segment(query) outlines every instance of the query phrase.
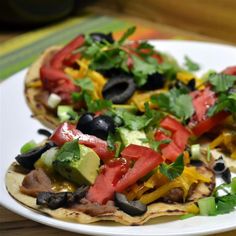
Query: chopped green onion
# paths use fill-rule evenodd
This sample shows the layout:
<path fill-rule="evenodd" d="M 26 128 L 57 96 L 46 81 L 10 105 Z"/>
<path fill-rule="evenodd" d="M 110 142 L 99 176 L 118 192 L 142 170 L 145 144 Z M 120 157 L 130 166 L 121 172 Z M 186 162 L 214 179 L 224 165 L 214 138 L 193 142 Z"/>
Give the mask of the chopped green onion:
<path fill-rule="evenodd" d="M 233 179 L 232 177 L 231 186 L 231 194 L 236 194 L 236 177 L 234 177 Z"/>
<path fill-rule="evenodd" d="M 211 159 L 211 153 L 210 146 L 208 146 L 207 149 L 207 156 L 206 159 L 208 163 Z"/>
<path fill-rule="evenodd" d="M 116 147 L 115 156 L 117 159 L 120 155 L 122 143 L 119 141 L 115 142 L 116 146 L 115 144 Z"/>
<path fill-rule="evenodd" d="M 62 100 L 61 97 L 56 94 L 52 93 L 48 98 L 48 99 L 47 103 L 50 108 L 56 108 L 57 106 L 61 101 Z"/>
<path fill-rule="evenodd" d="M 200 215 L 207 216 L 211 215 L 215 215 L 216 213 L 216 207 L 215 198 L 213 197 L 205 197 L 207 198 L 203 198 L 198 200 L 198 204 L 200 211 Z"/>
<path fill-rule="evenodd" d="M 57 110 L 57 114 L 61 122 L 63 122 L 69 120 L 76 120 L 78 118 L 78 114 L 75 112 L 71 106 L 63 105 L 59 105 L 61 106 L 58 106 Z"/>
<path fill-rule="evenodd" d="M 190 218 L 195 216 L 195 214 L 189 213 L 186 214 L 181 216 L 180 219 L 183 220 Z"/>
<path fill-rule="evenodd" d="M 199 144 L 195 144 L 191 146 L 191 159 L 195 160 L 199 160 L 201 155 L 200 150 L 200 145 Z"/>
<path fill-rule="evenodd" d="M 26 153 L 30 151 L 36 147 L 37 147 L 37 143 L 33 140 L 30 141 L 26 143 L 21 147 L 20 152 L 21 154 Z"/>

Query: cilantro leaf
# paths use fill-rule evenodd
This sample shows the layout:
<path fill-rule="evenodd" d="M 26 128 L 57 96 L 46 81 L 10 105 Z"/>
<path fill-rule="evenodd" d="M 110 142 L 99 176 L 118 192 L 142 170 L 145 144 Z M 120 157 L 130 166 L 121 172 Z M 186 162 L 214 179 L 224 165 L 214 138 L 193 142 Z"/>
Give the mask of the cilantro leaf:
<path fill-rule="evenodd" d="M 232 113 L 236 113 L 236 95 L 234 94 L 230 94 L 222 93 L 220 94 L 219 95 L 217 101 L 213 106 L 208 109 L 207 115 L 210 117 L 216 114 L 221 111 L 226 110 Z"/>
<path fill-rule="evenodd" d="M 94 90 L 94 86 L 92 80 L 89 78 L 84 78 L 75 80 L 74 79 L 74 83 L 82 88 L 82 90 L 92 91 Z"/>
<path fill-rule="evenodd" d="M 56 161 L 65 162 L 70 162 L 72 161 L 80 158 L 80 150 L 79 146 L 78 139 L 76 139 L 70 142 L 66 142 L 60 149 L 57 153 L 56 156 Z"/>
<path fill-rule="evenodd" d="M 172 180 L 181 175 L 184 169 L 184 163 L 183 154 L 182 154 L 177 157 L 176 161 L 169 165 L 162 163 L 159 168 L 160 172 L 164 175 L 170 180 Z"/>
<path fill-rule="evenodd" d="M 117 43 L 120 45 L 122 45 L 129 36 L 130 36 L 135 32 L 136 28 L 135 26 L 128 28 L 127 30 L 118 41 Z"/>
<path fill-rule="evenodd" d="M 110 108 L 112 106 L 112 102 L 110 100 L 100 99 L 94 100 L 88 93 L 84 93 L 84 99 L 86 103 L 88 111 L 91 112 L 101 111 L 101 110 Z"/>
<path fill-rule="evenodd" d="M 198 64 L 190 59 L 188 56 L 186 56 L 184 57 L 185 61 L 185 66 L 186 66 L 188 70 L 193 71 L 198 71 L 200 68 L 199 64 Z"/>
<path fill-rule="evenodd" d="M 215 91 L 218 92 L 224 92 L 226 91 L 233 86 L 235 81 L 236 81 L 236 76 L 228 75 L 224 74 L 220 74 L 214 73 L 216 74 L 210 74 L 208 79 L 211 84 L 212 84 Z"/>
<path fill-rule="evenodd" d="M 146 61 L 141 59 L 138 57 L 134 55 L 132 55 L 133 65 L 132 70 L 131 70 L 135 77 L 136 78 L 134 78 L 137 85 L 140 86 L 146 83 L 148 75 L 155 73 L 157 70 L 157 63 L 154 64 L 146 62 Z"/>
<path fill-rule="evenodd" d="M 186 94 L 183 94 L 176 98 L 176 99 L 174 107 L 172 107 L 172 109 L 177 117 L 182 118 L 185 120 L 189 118 L 193 115 L 194 111 L 194 109 L 192 103 L 192 98 L 191 96 Z"/>
<path fill-rule="evenodd" d="M 170 139 L 166 139 L 164 140 L 158 141 L 151 139 L 145 138 L 147 139 L 139 139 L 144 143 L 148 143 L 153 150 L 158 152 L 159 150 L 160 145 L 164 144 L 168 144 L 172 141 Z"/>
<path fill-rule="evenodd" d="M 140 116 L 141 115 L 136 115 L 130 112 L 123 110 L 118 110 L 114 111 L 115 114 L 122 119 L 124 123 L 124 127 L 125 127 L 131 130 L 140 130 L 145 128 L 150 125 L 154 124 L 156 126 L 158 122 L 162 119 L 163 116 L 162 113 L 150 109 L 147 103 L 145 103 L 145 108 L 146 110 L 144 114 Z"/>
<path fill-rule="evenodd" d="M 194 111 L 193 105 L 192 102 L 192 98 L 190 95 L 186 94 L 187 91 L 179 89 L 174 88 L 169 91 L 169 92 L 151 96 L 151 102 L 158 105 L 159 109 L 160 109 L 169 113 L 170 113 L 183 120 L 185 120 L 189 118 L 193 115 Z"/>

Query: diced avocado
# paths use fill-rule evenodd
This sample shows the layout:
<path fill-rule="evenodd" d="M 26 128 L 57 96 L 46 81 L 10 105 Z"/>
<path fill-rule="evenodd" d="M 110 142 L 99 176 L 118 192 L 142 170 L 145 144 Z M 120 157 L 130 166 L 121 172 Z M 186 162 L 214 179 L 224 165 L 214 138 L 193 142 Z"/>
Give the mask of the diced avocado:
<path fill-rule="evenodd" d="M 78 140 L 74 140 L 76 141 L 69 142 L 63 145 L 59 152 L 56 154 L 56 159 L 53 163 L 54 167 L 62 176 L 71 181 L 80 185 L 84 184 L 86 185 L 90 185 L 94 183 L 99 171 L 100 159 L 98 155 L 90 148 L 83 145 L 79 145 Z"/>
<path fill-rule="evenodd" d="M 58 148 L 54 147 L 52 148 L 51 148 L 45 152 L 44 152 L 40 158 L 40 159 L 37 160 L 34 165 L 35 168 L 41 168 L 48 172 L 53 172 L 54 168 L 53 167 L 53 162 L 55 161 L 56 157 L 56 153 L 58 152 Z"/>
<path fill-rule="evenodd" d="M 124 128 L 119 128 L 119 133 L 122 141 L 125 146 L 128 146 L 130 144 L 134 144 L 139 145 L 146 146 L 148 147 L 149 145 L 143 141 L 141 140 L 145 140 L 147 138 L 145 132 L 140 130 L 131 130 Z"/>

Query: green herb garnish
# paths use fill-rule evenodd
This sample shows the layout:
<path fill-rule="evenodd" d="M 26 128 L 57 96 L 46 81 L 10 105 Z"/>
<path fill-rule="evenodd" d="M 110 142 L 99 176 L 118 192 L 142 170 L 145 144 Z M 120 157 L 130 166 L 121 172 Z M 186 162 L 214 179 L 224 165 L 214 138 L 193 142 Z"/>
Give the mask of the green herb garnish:
<path fill-rule="evenodd" d="M 198 64 L 192 60 L 187 56 L 184 57 L 185 61 L 185 65 L 189 71 L 198 71 L 200 68 L 199 64 Z"/>
<path fill-rule="evenodd" d="M 164 163 L 161 164 L 159 168 L 160 172 L 164 175 L 170 180 L 172 180 L 181 175 L 184 169 L 184 163 L 183 154 L 182 154 L 177 157 L 176 161 L 168 165 Z"/>

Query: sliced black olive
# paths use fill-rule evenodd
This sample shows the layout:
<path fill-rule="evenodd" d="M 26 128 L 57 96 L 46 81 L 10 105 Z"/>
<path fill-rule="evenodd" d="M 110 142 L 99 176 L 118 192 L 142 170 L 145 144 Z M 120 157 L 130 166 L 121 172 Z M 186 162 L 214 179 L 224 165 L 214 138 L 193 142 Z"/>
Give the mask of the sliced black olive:
<path fill-rule="evenodd" d="M 106 140 L 108 136 L 109 132 L 115 133 L 115 127 L 113 119 L 110 117 L 105 115 L 101 115 L 96 117 L 95 117 L 91 123 L 88 128 L 89 128 L 88 132 L 87 133 L 95 136 L 104 140 Z"/>
<path fill-rule="evenodd" d="M 163 75 L 157 72 L 148 76 L 147 81 L 142 87 L 139 88 L 142 90 L 150 90 L 159 89 L 164 87 L 164 83 L 165 79 L 164 79 Z"/>
<path fill-rule="evenodd" d="M 75 203 L 79 203 L 80 200 L 85 197 L 86 194 L 89 188 L 89 186 L 80 186 L 74 193 L 70 192 L 60 192 L 56 193 L 52 192 L 41 192 L 37 195 L 36 204 L 39 205 L 47 207 L 51 209 L 56 209 L 65 206 Z"/>
<path fill-rule="evenodd" d="M 82 115 L 79 120 L 77 124 L 77 127 L 76 128 L 84 133 L 88 133 L 87 132 L 89 128 L 90 123 L 93 121 L 94 117 L 94 113 L 86 113 Z"/>
<path fill-rule="evenodd" d="M 74 200 L 74 202 L 78 202 L 83 198 L 84 198 L 87 192 L 88 192 L 89 186 L 84 185 L 80 186 L 73 194 Z"/>
<path fill-rule="evenodd" d="M 116 77 L 109 79 L 103 88 L 102 93 L 104 98 L 110 100 L 115 104 L 122 104 L 126 102 L 134 93 L 136 88 L 135 84 L 132 78 L 127 76 L 122 76 L 124 77 Z"/>
<path fill-rule="evenodd" d="M 38 135 L 39 134 L 43 135 L 47 137 L 50 137 L 51 136 L 51 132 L 45 129 L 38 129 L 37 133 L 38 131 Z"/>
<path fill-rule="evenodd" d="M 190 91 L 194 91 L 196 88 L 195 89 L 196 83 L 195 79 L 192 79 L 188 82 L 187 87 L 188 87 Z"/>
<path fill-rule="evenodd" d="M 226 169 L 227 168 L 224 161 L 222 157 L 221 157 L 219 158 L 215 161 L 215 162 L 213 166 L 213 171 L 217 174 L 221 175 Z"/>
<path fill-rule="evenodd" d="M 218 175 L 222 177 L 221 178 L 227 183 L 230 183 L 231 181 L 231 174 L 230 170 L 225 164 L 223 157 L 222 156 L 216 160 L 213 166 L 213 170 L 217 176 Z"/>
<path fill-rule="evenodd" d="M 225 170 L 221 175 L 222 178 L 225 182 L 229 184 L 230 182 L 231 184 L 231 173 L 229 168 L 226 168 Z"/>
<path fill-rule="evenodd" d="M 112 34 L 113 33 L 108 33 L 108 34 L 97 32 L 93 32 L 95 33 L 91 33 L 90 36 L 93 40 L 93 41 L 97 42 L 101 42 L 106 41 L 112 44 L 113 42 L 114 44 L 114 40 Z"/>
<path fill-rule="evenodd" d="M 34 148 L 34 149 L 26 153 L 20 154 L 19 155 L 15 157 L 16 161 L 23 167 L 26 169 L 30 170 L 34 169 L 34 163 L 40 158 L 42 154 L 52 147 L 53 147 L 56 145 L 52 142 L 48 142 L 43 146 Z"/>
<path fill-rule="evenodd" d="M 66 205 L 67 201 L 67 195 L 71 195 L 73 193 L 67 192 L 52 193 L 48 192 L 41 192 L 37 195 L 36 204 L 38 205 L 42 205 L 47 207 L 51 209 L 56 209 Z"/>
<path fill-rule="evenodd" d="M 190 164 L 196 167 L 200 167 L 205 164 L 200 160 L 195 160 L 191 159 L 190 162 Z"/>
<path fill-rule="evenodd" d="M 147 206 L 139 201 L 128 201 L 125 195 L 120 193 L 115 193 L 115 205 L 123 211 L 132 216 L 138 216 L 144 214 L 147 210 Z"/>

